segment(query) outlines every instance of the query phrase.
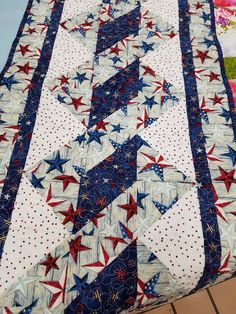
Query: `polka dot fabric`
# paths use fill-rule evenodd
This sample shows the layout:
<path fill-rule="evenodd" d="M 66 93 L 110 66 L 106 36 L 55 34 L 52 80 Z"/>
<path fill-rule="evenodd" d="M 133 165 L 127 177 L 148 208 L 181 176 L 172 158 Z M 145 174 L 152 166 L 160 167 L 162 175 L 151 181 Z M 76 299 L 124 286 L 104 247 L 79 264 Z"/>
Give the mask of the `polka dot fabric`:
<path fill-rule="evenodd" d="M 47 205 L 28 180 L 23 175 L 16 201 L 11 224 L 7 239 L 5 245 L 4 253 L 1 260 L 0 269 L 0 293 L 1 293 L 15 282 L 28 269 L 34 265 L 48 253 L 66 239 L 69 235 L 59 220 L 55 215 L 51 207 Z"/>
<path fill-rule="evenodd" d="M 154 148 L 160 150 L 168 161 L 194 180 L 195 180 L 195 171 L 193 166 L 191 149 L 189 137 L 188 120 L 187 122 L 186 104 L 183 99 L 179 104 L 172 108 L 164 115 L 157 121 L 152 124 L 150 128 L 145 129 L 141 132 L 141 136 Z"/>
<path fill-rule="evenodd" d="M 147 246 L 168 269 L 185 291 L 185 293 L 190 292 L 196 285 L 203 272 L 204 266 L 204 242 L 201 227 L 200 211 L 199 207 L 197 189 L 194 187 L 181 198 L 171 209 L 152 225 L 150 229 L 143 235 L 142 240 Z"/>

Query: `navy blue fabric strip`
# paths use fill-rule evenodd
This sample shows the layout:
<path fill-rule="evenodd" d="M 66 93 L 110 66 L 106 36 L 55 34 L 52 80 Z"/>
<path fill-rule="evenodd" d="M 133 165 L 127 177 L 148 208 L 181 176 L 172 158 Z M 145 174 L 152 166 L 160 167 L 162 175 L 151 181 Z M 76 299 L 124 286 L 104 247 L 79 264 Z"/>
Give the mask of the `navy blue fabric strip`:
<path fill-rule="evenodd" d="M 29 13 L 33 3 L 33 0 L 29 0 L 29 1 L 24 14 L 21 22 L 15 39 L 12 45 L 7 61 L 3 69 L 0 74 L 0 81 L 2 81 L 3 77 L 8 69 L 12 63 L 12 60 L 19 42 L 19 40 L 21 36 Z"/>
<path fill-rule="evenodd" d="M 211 28 L 212 34 L 215 34 L 214 39 L 214 40 L 218 53 L 222 76 L 228 99 L 229 109 L 232 122 L 232 127 L 234 134 L 234 141 L 236 141 L 236 112 L 233 98 L 233 94 L 227 77 L 224 65 L 224 61 L 222 49 L 219 41 L 217 37 L 216 26 L 214 11 L 214 5 L 213 0 L 209 0 L 210 7 L 211 11 Z"/>
<path fill-rule="evenodd" d="M 214 279 L 213 269 L 218 269 L 220 265 L 221 255 L 220 237 L 219 233 L 216 213 L 214 209 L 214 194 L 210 171 L 209 170 L 205 146 L 205 141 L 202 126 L 199 104 L 196 79 L 190 74 L 194 72 L 193 54 L 192 50 L 189 25 L 190 21 L 189 8 L 187 0 L 179 0 L 179 15 L 180 39 L 183 64 L 187 111 L 189 126 L 189 130 L 191 146 L 196 176 L 196 180 L 199 185 L 198 192 L 204 240 L 205 258 L 205 265 L 204 272 L 196 288 L 196 290 L 201 288 Z"/>
<path fill-rule="evenodd" d="M 32 79 L 32 84 L 33 88 L 29 90 L 28 96 L 23 114 L 19 117 L 19 136 L 14 146 L 11 158 L 1 196 L 0 201 L 0 237 L 6 237 L 9 229 L 9 224 L 5 222 L 11 220 L 11 218 L 13 209 L 20 182 L 28 153 L 36 119 L 36 115 L 38 110 L 44 79 L 48 69 L 58 28 L 64 4 L 64 0 L 59 0 L 55 2 L 52 12 L 50 24 L 47 31 L 40 58 Z M 0 260 L 3 252 L 4 241 L 3 239 L 0 243 Z"/>
<path fill-rule="evenodd" d="M 111 155 L 95 167 L 88 171 L 85 177 L 81 178 L 77 207 L 78 215 L 76 215 L 73 233 L 75 233 L 83 227 L 87 222 L 92 220 L 96 215 L 106 207 L 121 194 L 131 186 L 132 186 L 137 179 L 137 152 L 142 144 L 139 137 L 136 136 L 127 141 Z M 87 198 L 83 198 L 83 195 L 87 195 Z"/>
<path fill-rule="evenodd" d="M 121 16 L 113 21 L 108 22 L 101 26 L 101 22 L 98 32 L 97 45 L 96 50 L 96 54 L 98 54 L 125 38 L 131 35 L 137 36 L 139 31 L 140 13 L 140 4 L 135 9 L 126 14 Z"/>
<path fill-rule="evenodd" d="M 139 59 L 137 59 L 125 68 L 109 79 L 102 85 L 98 86 L 93 90 L 91 112 L 90 110 L 89 128 L 90 128 L 110 115 L 121 108 L 127 106 L 129 101 L 134 98 L 138 96 L 139 69 Z"/>

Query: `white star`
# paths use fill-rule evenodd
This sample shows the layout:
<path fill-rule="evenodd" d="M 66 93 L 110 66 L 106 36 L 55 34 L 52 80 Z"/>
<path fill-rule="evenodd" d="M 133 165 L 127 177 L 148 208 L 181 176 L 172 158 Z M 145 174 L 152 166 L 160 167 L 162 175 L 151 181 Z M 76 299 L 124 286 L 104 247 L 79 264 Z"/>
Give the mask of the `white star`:
<path fill-rule="evenodd" d="M 232 253 L 235 247 L 236 235 L 236 221 L 232 221 L 231 223 L 223 223 L 223 222 L 219 225 L 220 229 L 220 233 L 221 241 L 224 240 L 228 242 L 229 247 Z"/>
<path fill-rule="evenodd" d="M 21 292 L 25 298 L 27 294 L 27 285 L 35 281 L 40 277 L 36 276 L 31 276 L 23 275 L 23 276 L 19 278 L 17 282 L 12 285 L 7 294 L 7 296 L 11 294 L 16 291 L 21 291 Z"/>
<path fill-rule="evenodd" d="M 169 200 L 170 194 L 170 192 L 174 190 L 176 190 L 176 186 L 171 183 L 173 182 L 169 182 L 169 181 L 167 182 L 157 182 L 158 189 L 156 190 L 154 194 L 162 194 L 166 195 L 166 196 Z"/>

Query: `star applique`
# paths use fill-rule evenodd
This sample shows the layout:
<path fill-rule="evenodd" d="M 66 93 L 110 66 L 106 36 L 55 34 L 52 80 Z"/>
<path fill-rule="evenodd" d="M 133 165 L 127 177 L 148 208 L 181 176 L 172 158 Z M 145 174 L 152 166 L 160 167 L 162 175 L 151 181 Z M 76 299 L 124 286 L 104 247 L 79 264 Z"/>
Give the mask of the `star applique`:
<path fill-rule="evenodd" d="M 139 277 L 137 281 L 138 284 L 137 289 L 138 287 L 137 296 L 139 297 L 138 301 L 139 305 L 143 304 L 149 299 L 155 298 L 161 296 L 153 289 L 155 289 L 155 285 L 158 283 L 160 275 L 160 273 L 158 273 L 146 283 L 144 283 Z"/>
<path fill-rule="evenodd" d="M 53 179 L 60 181 L 64 182 L 63 183 L 63 193 L 66 190 L 70 183 L 71 184 L 78 184 L 78 182 L 73 176 L 65 175 L 61 175 L 56 177 Z"/>
<path fill-rule="evenodd" d="M 59 256 L 51 257 L 53 256 L 49 253 L 46 260 L 42 261 L 39 265 L 46 266 L 45 275 L 46 277 L 47 275 L 51 269 L 56 269 L 58 270 L 59 268 L 56 263 L 57 259 L 58 261 Z"/>
<path fill-rule="evenodd" d="M 90 80 L 86 77 L 86 73 L 81 74 L 77 72 L 76 75 L 77 76 L 73 78 L 73 80 L 77 80 L 81 85 L 85 80 Z"/>
<path fill-rule="evenodd" d="M 139 173 L 144 173 L 146 172 L 153 171 L 160 177 L 162 181 L 164 181 L 163 170 L 163 168 L 170 167 L 172 166 L 161 162 L 165 159 L 161 155 L 158 157 L 157 158 L 144 153 L 142 153 L 144 156 L 148 158 L 151 162 L 150 162 L 145 166 L 143 168 Z"/>
<path fill-rule="evenodd" d="M 107 134 L 103 132 L 99 132 L 98 130 L 93 130 L 95 131 L 88 131 L 89 138 L 87 142 L 88 144 L 94 141 L 101 145 L 102 143 L 101 144 L 101 140 L 100 138 L 105 135 Z"/>
<path fill-rule="evenodd" d="M 32 172 L 32 177 L 30 181 L 31 183 L 34 187 L 35 188 L 44 189 L 43 185 L 41 183 L 45 178 L 46 177 L 37 178 L 35 174 L 33 173 Z"/>
<path fill-rule="evenodd" d="M 208 59 L 212 59 L 209 55 L 208 57 L 209 50 L 203 51 L 201 51 L 197 49 L 197 56 L 196 54 L 195 58 L 199 58 L 200 59 L 202 64 L 204 64 L 205 60 Z"/>
<path fill-rule="evenodd" d="M 115 132 L 120 133 L 122 129 L 123 131 L 124 127 L 123 129 L 120 124 L 116 124 L 118 125 L 112 125 L 112 129 L 113 127 L 112 132 Z"/>
<path fill-rule="evenodd" d="M 236 179 L 234 177 L 235 169 L 231 170 L 228 172 L 222 168 L 220 166 L 219 168 L 221 175 L 219 177 L 215 178 L 215 181 L 223 181 L 225 185 L 227 191 L 228 193 L 232 184 L 236 184 Z"/>
<path fill-rule="evenodd" d="M 113 249 L 114 251 L 119 243 L 126 244 L 128 243 L 122 238 L 110 236 L 106 237 L 105 238 L 105 239 L 109 240 L 113 243 L 112 244 Z"/>
<path fill-rule="evenodd" d="M 222 99 L 223 101 L 224 97 L 219 97 L 216 93 L 215 96 L 211 98 L 208 99 L 212 101 L 213 101 L 213 105 L 219 104 L 222 105 Z"/>
<path fill-rule="evenodd" d="M 234 165 L 235 167 L 236 161 L 236 150 L 235 150 L 231 147 L 228 145 L 227 144 L 228 149 L 228 153 L 221 154 L 221 156 L 224 156 L 230 159 L 231 159 L 233 167 Z"/>
<path fill-rule="evenodd" d="M 52 307 L 53 309 L 60 305 L 62 302 L 64 305 L 65 300 L 65 296 L 67 283 L 68 269 L 68 263 L 67 263 L 60 277 L 59 281 L 40 281 L 40 283 L 44 285 L 46 289 L 47 289 L 53 294 L 48 306 L 50 310 Z"/>
<path fill-rule="evenodd" d="M 155 96 L 150 97 L 150 98 L 146 96 L 145 97 L 145 102 L 143 104 L 148 106 L 149 109 L 152 109 L 153 105 L 158 104 L 155 100 Z"/>
<path fill-rule="evenodd" d="M 99 261 L 92 263 L 84 265 L 81 267 L 92 268 L 90 269 L 96 272 L 100 272 L 116 257 L 110 258 L 109 256 L 103 245 L 101 243 L 102 255 L 101 261 Z"/>
<path fill-rule="evenodd" d="M 100 121 L 96 123 L 96 130 L 103 129 L 101 130 L 107 131 L 106 126 L 110 123 L 108 122 Z"/>
<path fill-rule="evenodd" d="M 64 165 L 67 161 L 68 163 L 69 159 L 61 159 L 60 154 L 60 152 L 58 151 L 55 158 L 53 159 L 47 160 L 43 160 L 50 165 L 48 171 L 47 169 L 47 173 L 49 173 L 54 170 L 56 170 L 62 173 L 63 173 L 62 165 Z"/>
<path fill-rule="evenodd" d="M 79 290 L 84 289 L 90 285 L 87 283 L 88 277 L 88 273 L 86 274 L 81 278 L 80 279 L 77 275 L 73 274 L 75 285 L 71 287 L 69 291 L 81 291 Z"/>
<path fill-rule="evenodd" d="M 142 203 L 142 200 L 146 198 L 149 194 L 145 193 L 141 193 L 137 192 L 137 204 L 140 208 L 144 209 L 144 207 Z"/>
<path fill-rule="evenodd" d="M 220 81 L 219 76 L 220 78 L 220 74 L 217 74 L 211 71 L 210 70 L 210 74 L 209 75 L 205 75 L 203 76 L 209 77 L 209 82 L 211 82 L 215 80 Z"/>
<path fill-rule="evenodd" d="M 69 84 L 69 81 L 70 77 L 67 77 L 63 75 L 59 78 L 57 79 L 60 81 L 60 85 Z"/>
<path fill-rule="evenodd" d="M 77 264 L 77 261 L 78 253 L 84 251 L 92 249 L 86 246 L 81 243 L 82 241 L 82 236 L 80 235 L 74 240 L 72 239 L 69 244 L 69 252 L 71 255 L 75 263 Z"/>
<path fill-rule="evenodd" d="M 154 43 L 149 44 L 143 41 L 142 40 L 142 45 L 139 47 L 144 50 L 145 54 L 149 51 L 154 51 L 154 47 L 153 49 Z"/>
<path fill-rule="evenodd" d="M 29 49 L 30 45 L 28 44 L 29 45 L 25 45 L 25 46 L 20 44 L 19 47 L 20 48 L 16 51 L 19 52 L 22 54 L 23 57 L 27 52 L 33 52 Z"/>
<path fill-rule="evenodd" d="M 59 211 L 59 213 L 63 215 L 65 217 L 62 223 L 64 225 L 68 223 L 69 222 L 70 222 L 74 223 L 75 219 L 76 214 L 77 216 L 77 211 L 75 211 L 72 203 L 71 203 L 67 211 Z"/>
<path fill-rule="evenodd" d="M 17 65 L 18 69 L 17 73 L 19 72 L 23 72 L 28 75 L 29 75 L 30 71 L 34 69 L 35 68 L 30 67 L 29 63 L 28 61 L 25 65 L 21 66 L 22 65 Z"/>
<path fill-rule="evenodd" d="M 82 96 L 78 98 L 71 97 L 72 103 L 71 101 L 71 105 L 73 105 L 76 111 L 77 111 L 79 107 L 86 105 L 86 104 L 82 102 L 83 96 Z"/>
<path fill-rule="evenodd" d="M 121 208 L 126 210 L 127 212 L 126 222 L 127 222 L 135 215 L 137 215 L 137 204 L 134 199 L 132 195 L 130 193 L 129 202 L 128 204 L 121 205 L 117 205 Z"/>
<path fill-rule="evenodd" d="M 14 79 L 14 75 L 10 75 L 12 76 L 5 78 L 7 77 L 3 77 L 2 81 L 0 82 L 0 86 L 4 86 L 5 85 L 8 90 L 9 91 L 11 92 L 12 85 L 18 84 L 20 82 Z"/>
<path fill-rule="evenodd" d="M 20 291 L 25 298 L 27 295 L 27 286 L 35 281 L 40 277 L 36 276 L 31 276 L 23 275 L 23 276 L 19 278 L 17 282 L 13 284 L 9 290 L 7 295 L 9 295 L 17 291 Z"/>

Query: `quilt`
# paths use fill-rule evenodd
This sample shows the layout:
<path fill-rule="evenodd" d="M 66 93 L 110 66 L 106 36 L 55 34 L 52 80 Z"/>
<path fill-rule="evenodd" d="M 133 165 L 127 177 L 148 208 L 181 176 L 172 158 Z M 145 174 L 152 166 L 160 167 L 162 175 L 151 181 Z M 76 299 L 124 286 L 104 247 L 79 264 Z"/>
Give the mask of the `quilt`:
<path fill-rule="evenodd" d="M 87 314 L 141 313 L 234 276 L 236 259 L 236 67 L 236 0 L 116 0 L 29 0 L 6 64 L 0 75 L 0 313 L 9 314 L 36 313 L 40 314 L 81 313 Z"/>

